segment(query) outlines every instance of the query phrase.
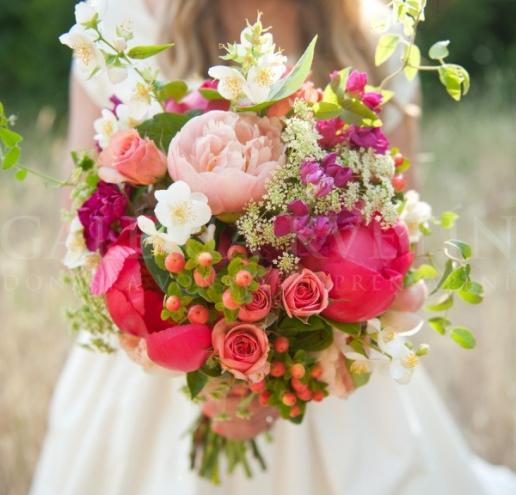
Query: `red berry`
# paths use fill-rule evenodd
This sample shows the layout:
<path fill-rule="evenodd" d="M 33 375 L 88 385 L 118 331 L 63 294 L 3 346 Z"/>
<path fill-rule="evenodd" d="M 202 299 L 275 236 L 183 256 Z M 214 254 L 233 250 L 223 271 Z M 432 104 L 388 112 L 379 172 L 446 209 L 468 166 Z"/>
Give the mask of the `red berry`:
<path fill-rule="evenodd" d="M 321 390 L 317 390 L 312 393 L 312 399 L 317 402 L 318 402 L 322 401 L 325 397 L 325 395 L 323 391 Z"/>
<path fill-rule="evenodd" d="M 190 307 L 187 314 L 188 319 L 191 323 L 196 324 L 206 324 L 209 319 L 209 310 L 203 305 L 199 304 L 195 304 Z"/>
<path fill-rule="evenodd" d="M 395 166 L 398 167 L 399 167 L 403 164 L 405 160 L 404 156 L 400 153 L 396 153 L 393 157 Z"/>
<path fill-rule="evenodd" d="M 289 341 L 286 337 L 280 336 L 279 335 L 274 342 L 274 347 L 275 351 L 279 353 L 286 353 L 289 347 Z"/>
<path fill-rule="evenodd" d="M 236 284 L 240 287 L 245 287 L 249 286 L 252 282 L 253 281 L 253 277 L 249 271 L 245 270 L 241 270 L 236 273 L 235 280 Z"/>
<path fill-rule="evenodd" d="M 204 267 L 210 267 L 213 261 L 213 257 L 211 253 L 209 252 L 202 252 L 197 256 L 197 261 L 200 265 Z"/>
<path fill-rule="evenodd" d="M 303 364 L 299 363 L 294 363 L 296 364 L 292 365 L 290 369 L 292 377 L 300 379 L 304 377 L 305 373 L 305 368 Z"/>
<path fill-rule="evenodd" d="M 297 392 L 303 392 L 304 390 L 308 390 L 308 385 L 302 382 L 298 379 L 296 378 L 292 378 L 290 382 L 293 389 Z"/>
<path fill-rule="evenodd" d="M 283 404 L 290 407 L 295 405 L 297 400 L 297 398 L 295 394 L 291 392 L 286 392 L 282 395 L 282 399 Z"/>
<path fill-rule="evenodd" d="M 270 397 L 271 397 L 272 393 L 269 391 L 264 391 L 259 395 L 258 399 L 259 403 L 263 406 L 267 405 Z"/>
<path fill-rule="evenodd" d="M 167 310 L 171 312 L 175 312 L 178 311 L 181 307 L 181 301 L 179 297 L 175 295 L 174 295 L 167 297 L 165 304 Z"/>
<path fill-rule="evenodd" d="M 311 377 L 317 380 L 322 376 L 323 371 L 322 367 L 319 364 L 315 364 L 312 368 L 310 372 Z"/>
<path fill-rule="evenodd" d="M 223 304 L 227 309 L 231 310 L 235 310 L 239 308 L 240 306 L 232 297 L 230 289 L 226 289 L 223 294 L 222 296 L 222 300 Z"/>
<path fill-rule="evenodd" d="M 301 413 L 301 409 L 298 405 L 294 405 L 291 409 L 289 415 L 293 418 L 299 416 Z"/>
<path fill-rule="evenodd" d="M 238 254 L 244 257 L 248 256 L 248 254 L 247 250 L 244 246 L 235 244 L 235 245 L 230 246 L 230 247 L 227 252 L 227 255 L 228 259 L 231 259 Z"/>
<path fill-rule="evenodd" d="M 298 391 L 297 393 L 297 397 L 302 400 L 306 402 L 310 401 L 312 398 L 312 392 L 307 388 L 306 390 Z"/>
<path fill-rule="evenodd" d="M 392 177 L 391 181 L 394 189 L 398 193 L 404 191 L 407 185 L 407 182 L 403 174 L 397 174 Z"/>
<path fill-rule="evenodd" d="M 195 283 L 198 287 L 205 288 L 211 285 L 214 281 L 216 276 L 216 272 L 212 267 L 209 272 L 205 277 L 201 274 L 199 270 L 197 269 L 194 270 L 193 275 Z"/>
<path fill-rule="evenodd" d="M 167 255 L 164 262 L 167 270 L 172 273 L 180 273 L 184 269 L 185 263 L 185 257 L 180 253 L 173 252 Z"/>
<path fill-rule="evenodd" d="M 281 377 L 285 374 L 286 370 L 286 366 L 284 362 L 280 361 L 273 361 L 271 364 L 271 368 L 270 373 L 272 376 L 277 378 Z"/>
<path fill-rule="evenodd" d="M 266 381 L 262 380 L 259 382 L 250 384 L 250 388 L 252 392 L 257 393 L 259 393 L 264 392 L 265 388 L 265 382 Z"/>

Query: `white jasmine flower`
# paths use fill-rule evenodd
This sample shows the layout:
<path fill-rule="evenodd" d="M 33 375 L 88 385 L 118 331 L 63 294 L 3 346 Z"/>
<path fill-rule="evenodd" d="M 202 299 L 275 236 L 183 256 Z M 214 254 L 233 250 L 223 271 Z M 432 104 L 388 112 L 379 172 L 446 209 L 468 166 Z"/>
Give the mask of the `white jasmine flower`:
<path fill-rule="evenodd" d="M 252 102 L 256 104 L 267 100 L 272 85 L 279 80 L 285 71 L 285 66 L 286 58 L 279 54 L 270 54 L 262 57 L 258 60 L 257 65 L 250 68 L 247 78 L 246 94 Z"/>
<path fill-rule="evenodd" d="M 77 215 L 70 223 L 68 235 L 65 241 L 66 253 L 62 263 L 69 269 L 73 269 L 88 265 L 93 265 L 94 261 L 97 257 L 96 253 L 93 253 L 87 250 L 83 233 L 83 227 Z"/>
<path fill-rule="evenodd" d="M 246 92 L 246 81 L 242 73 L 236 69 L 220 65 L 211 67 L 208 72 L 209 76 L 220 81 L 219 82 L 217 89 L 220 94 L 226 99 L 231 101 L 236 100 L 242 96 L 242 94 Z"/>
<path fill-rule="evenodd" d="M 102 54 L 88 34 L 82 26 L 74 25 L 69 32 L 64 34 L 59 37 L 61 43 L 68 46 L 73 50 L 74 56 L 78 63 L 80 70 L 86 73 L 93 74 L 95 71 L 104 66 L 104 59 Z"/>
<path fill-rule="evenodd" d="M 119 36 L 114 39 L 112 43 L 116 50 L 120 52 L 126 51 L 127 47 L 127 42 L 125 38 L 120 36 Z"/>
<path fill-rule="evenodd" d="M 117 108 L 117 114 L 121 127 L 126 128 L 133 128 L 137 126 L 147 119 L 149 109 L 147 105 L 141 102 L 135 101 L 129 101 L 127 104 L 120 104 Z"/>
<path fill-rule="evenodd" d="M 146 216 L 139 216 L 137 219 L 138 226 L 141 231 L 149 236 L 146 241 L 153 245 L 154 254 L 169 254 L 173 252 L 182 253 L 181 249 L 168 233 L 158 231 L 154 222 Z"/>
<path fill-rule="evenodd" d="M 109 79 L 112 84 L 118 84 L 126 80 L 128 76 L 128 68 L 121 66 L 111 66 L 107 68 L 107 74 Z"/>
<path fill-rule="evenodd" d="M 409 233 L 410 242 L 415 243 L 419 241 L 422 234 L 419 229 L 420 225 L 426 225 L 430 220 L 432 216 L 432 210 L 429 204 L 419 199 L 419 195 L 415 190 L 410 190 L 405 193 L 405 203 L 400 216 L 407 226 Z"/>
<path fill-rule="evenodd" d="M 99 17 L 99 12 L 98 8 L 99 6 L 98 2 L 89 0 L 87 1 L 79 2 L 75 7 L 75 17 L 77 24 L 81 24 L 81 25 L 93 23 Z"/>
<path fill-rule="evenodd" d="M 207 243 L 211 241 L 215 238 L 215 232 L 216 228 L 215 224 L 211 224 L 207 226 L 207 227 L 198 237 L 203 243 Z"/>
<path fill-rule="evenodd" d="M 178 181 L 170 185 L 167 190 L 161 190 L 154 192 L 158 203 L 154 211 L 159 222 L 166 228 L 168 237 L 179 245 L 184 245 L 192 234 L 197 233 L 211 218 L 211 210 L 208 204 L 207 198 L 204 194 L 196 192 L 192 193 L 190 187 L 184 181 Z"/>
<path fill-rule="evenodd" d="M 101 148 L 105 149 L 109 144 L 112 137 L 120 128 L 119 123 L 114 113 L 109 110 L 105 109 L 102 112 L 101 117 L 94 121 L 94 128 L 96 133 L 94 138 Z"/>
<path fill-rule="evenodd" d="M 133 24 L 132 20 L 128 19 L 126 19 L 117 25 L 115 30 L 117 36 L 124 39 L 125 40 L 129 40 L 133 38 L 134 37 L 133 28 Z"/>
<path fill-rule="evenodd" d="M 414 351 L 410 349 L 405 345 L 403 345 L 397 350 L 396 354 L 392 356 L 393 358 L 389 366 L 390 376 L 396 381 L 401 384 L 406 384 L 410 382 L 414 371 L 419 362 L 419 358 Z"/>

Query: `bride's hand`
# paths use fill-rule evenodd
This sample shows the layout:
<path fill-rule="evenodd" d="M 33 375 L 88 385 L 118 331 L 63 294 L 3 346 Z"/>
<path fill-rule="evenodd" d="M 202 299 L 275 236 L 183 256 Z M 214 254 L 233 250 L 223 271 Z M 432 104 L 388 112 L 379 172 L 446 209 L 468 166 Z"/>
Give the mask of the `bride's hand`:
<path fill-rule="evenodd" d="M 226 397 L 218 400 L 209 397 L 203 405 L 203 413 L 207 416 L 212 419 L 212 429 L 215 433 L 232 440 L 238 440 L 242 441 L 249 440 L 266 431 L 270 428 L 279 415 L 277 409 L 270 406 L 262 406 L 255 397 L 248 408 L 250 415 L 249 419 L 238 418 L 237 413 L 243 398 L 241 395 L 230 394 Z M 213 419 L 222 414 L 226 415 L 230 418 L 223 420 L 219 420 Z"/>

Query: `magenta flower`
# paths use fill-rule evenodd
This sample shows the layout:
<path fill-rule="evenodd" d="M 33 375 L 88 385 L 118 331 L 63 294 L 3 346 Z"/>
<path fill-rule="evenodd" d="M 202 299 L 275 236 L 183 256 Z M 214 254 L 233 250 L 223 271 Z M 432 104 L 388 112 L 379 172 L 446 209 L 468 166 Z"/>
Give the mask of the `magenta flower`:
<path fill-rule="evenodd" d="M 383 100 L 383 96 L 379 93 L 375 92 L 368 92 L 363 94 L 362 98 L 362 102 L 372 110 L 377 112 L 382 109 L 380 107 L 381 105 Z"/>
<path fill-rule="evenodd" d="M 80 221 L 84 228 L 84 235 L 87 248 L 91 251 L 100 251 L 103 255 L 109 246 L 117 239 L 120 231 L 120 222 L 125 212 L 128 202 L 127 197 L 122 193 L 117 185 L 100 181 L 96 190 L 92 195 L 78 210 L 78 216 Z"/>
<path fill-rule="evenodd" d="M 367 73 L 358 71 L 356 70 L 352 70 L 348 77 L 346 84 L 346 92 L 354 93 L 361 96 L 364 92 L 367 81 L 368 80 Z"/>
<path fill-rule="evenodd" d="M 379 127 L 361 127 L 352 125 L 349 140 L 351 145 L 353 145 L 357 147 L 370 148 L 374 149 L 378 154 L 385 154 L 385 153 L 389 147 L 389 142 Z"/>
<path fill-rule="evenodd" d="M 320 136 L 319 143 L 323 148 L 330 149 L 335 147 L 347 139 L 346 125 L 344 121 L 337 117 L 337 118 L 326 120 L 320 120 L 316 122 L 317 130 Z"/>

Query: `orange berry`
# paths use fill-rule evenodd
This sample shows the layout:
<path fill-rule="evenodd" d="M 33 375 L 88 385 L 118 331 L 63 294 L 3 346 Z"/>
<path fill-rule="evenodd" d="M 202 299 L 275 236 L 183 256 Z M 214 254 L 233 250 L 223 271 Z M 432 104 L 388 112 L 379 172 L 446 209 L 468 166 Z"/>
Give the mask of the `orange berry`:
<path fill-rule="evenodd" d="M 180 273 L 184 269 L 185 263 L 185 257 L 180 253 L 173 252 L 167 255 L 164 262 L 166 268 L 168 272 L 175 273 Z"/>
<path fill-rule="evenodd" d="M 188 319 L 191 323 L 196 324 L 206 324 L 209 319 L 209 310 L 203 305 L 199 304 L 195 304 L 190 307 L 187 314 Z"/>
<path fill-rule="evenodd" d="M 290 369 L 292 377 L 300 379 L 304 377 L 305 373 L 305 368 L 303 364 L 301 363 L 294 363 L 296 364 L 292 365 Z"/>
<path fill-rule="evenodd" d="M 274 347 L 275 351 L 279 353 L 286 353 L 289 347 L 289 341 L 286 337 L 280 336 L 279 335 L 274 342 Z"/>
<path fill-rule="evenodd" d="M 322 376 L 323 370 L 320 364 L 315 364 L 312 368 L 310 372 L 311 377 L 317 380 Z"/>
<path fill-rule="evenodd" d="M 258 400 L 260 404 L 260 405 L 265 406 L 267 405 L 270 397 L 271 397 L 272 393 L 269 391 L 264 391 L 259 395 Z"/>
<path fill-rule="evenodd" d="M 312 393 L 307 387 L 305 390 L 299 391 L 297 393 L 297 397 L 302 400 L 306 402 L 310 401 L 312 398 Z"/>
<path fill-rule="evenodd" d="M 226 289 L 223 294 L 222 296 L 222 300 L 223 304 L 227 309 L 231 310 L 235 310 L 239 308 L 241 306 L 234 299 L 231 293 L 230 289 Z"/>
<path fill-rule="evenodd" d="M 293 389 L 297 392 L 303 392 L 304 390 L 308 390 L 308 385 L 300 381 L 299 379 L 295 378 L 291 378 L 290 382 Z"/>
<path fill-rule="evenodd" d="M 227 252 L 227 255 L 228 259 L 232 259 L 235 255 L 240 255 L 244 257 L 248 256 L 248 254 L 247 250 L 244 246 L 235 244 L 235 245 L 230 246 L 230 247 Z"/>
<path fill-rule="evenodd" d="M 321 390 L 317 390 L 312 392 L 312 399 L 317 402 L 318 402 L 322 401 L 325 397 L 325 395 L 323 391 Z"/>
<path fill-rule="evenodd" d="M 397 174 L 392 177 L 391 181 L 394 189 L 398 193 L 404 191 L 407 185 L 407 182 L 403 174 Z"/>
<path fill-rule="evenodd" d="M 197 260 L 197 262 L 202 266 L 207 267 L 211 266 L 211 265 L 213 261 L 213 257 L 211 253 L 207 252 L 202 252 L 198 255 Z"/>
<path fill-rule="evenodd" d="M 260 393 L 264 391 L 265 389 L 265 382 L 266 381 L 262 380 L 259 382 L 250 384 L 249 388 L 250 388 L 252 392 L 256 393 Z"/>
<path fill-rule="evenodd" d="M 208 274 L 204 277 L 200 272 L 198 269 L 195 269 L 193 273 L 194 281 L 197 286 L 203 288 L 209 287 L 214 281 L 216 276 L 216 272 L 212 267 Z"/>
<path fill-rule="evenodd" d="M 285 392 L 282 396 L 282 403 L 287 406 L 293 406 L 296 404 L 297 398 L 295 394 L 291 392 Z"/>
<path fill-rule="evenodd" d="M 277 378 L 281 377 L 285 374 L 286 370 L 286 364 L 281 361 L 273 361 L 271 364 L 271 368 L 270 373 L 272 376 Z"/>
<path fill-rule="evenodd" d="M 395 167 L 400 167 L 403 163 L 405 160 L 404 156 L 400 153 L 397 153 L 393 156 Z"/>
<path fill-rule="evenodd" d="M 174 295 L 167 297 L 165 304 L 167 310 L 171 312 L 175 312 L 178 311 L 181 307 L 181 301 L 179 297 L 175 295 Z"/>
<path fill-rule="evenodd" d="M 253 277 L 249 271 L 245 270 L 241 270 L 236 273 L 235 280 L 236 284 L 240 287 L 245 287 L 249 286 L 252 282 L 253 281 Z"/>
<path fill-rule="evenodd" d="M 294 405 L 291 409 L 289 415 L 293 418 L 299 416 L 301 413 L 301 409 L 298 405 Z"/>

